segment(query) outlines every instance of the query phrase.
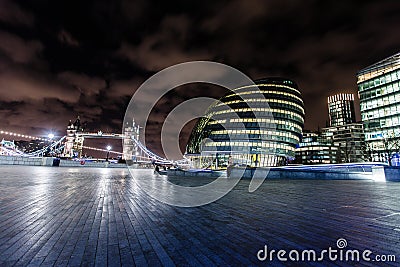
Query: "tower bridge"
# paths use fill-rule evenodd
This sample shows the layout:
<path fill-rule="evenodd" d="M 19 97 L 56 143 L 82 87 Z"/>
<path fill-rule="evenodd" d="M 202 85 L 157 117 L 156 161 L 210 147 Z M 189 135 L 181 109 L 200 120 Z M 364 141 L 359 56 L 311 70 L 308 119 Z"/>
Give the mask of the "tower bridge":
<path fill-rule="evenodd" d="M 139 157 L 140 160 L 149 161 L 148 157 L 144 156 L 143 151 L 139 151 L 135 141 L 133 139 L 139 140 L 139 126 L 133 122 L 131 126 L 127 128 L 125 136 L 121 133 L 103 133 L 102 131 L 94 132 L 85 132 L 81 125 L 79 115 L 75 122 L 70 121 L 67 127 L 66 141 L 65 144 L 63 154 L 62 156 L 68 158 L 77 157 L 81 158 L 83 149 L 91 149 L 103 151 L 103 150 L 84 146 L 85 139 L 119 139 L 123 140 L 123 145 L 126 149 L 126 153 L 116 152 L 118 154 L 123 154 L 123 158 L 129 160 L 134 157 Z M 138 160 L 137 158 L 134 160 Z"/>
<path fill-rule="evenodd" d="M 131 125 L 125 125 L 124 134 L 120 133 L 104 133 L 100 131 L 96 132 L 85 132 L 81 127 L 80 118 L 78 117 L 75 122 L 70 121 L 67 127 L 67 131 L 66 140 L 63 153 L 63 157 L 82 157 L 83 148 L 88 148 L 83 145 L 86 138 L 87 139 L 122 139 L 123 150 L 122 157 L 128 162 L 140 162 L 164 164 L 175 164 L 173 163 L 181 164 L 187 160 L 172 161 L 159 156 L 145 147 L 140 141 L 140 128 L 133 119 Z"/>
<path fill-rule="evenodd" d="M 118 154 L 129 163 L 149 163 L 179 165 L 188 164 L 188 160 L 185 159 L 174 161 L 162 157 L 151 151 L 141 143 L 139 139 L 140 133 L 140 128 L 133 119 L 129 125 L 125 125 L 124 134 L 120 133 L 103 133 L 102 131 L 94 132 L 85 132 L 81 125 L 79 116 L 74 122 L 70 121 L 66 130 L 66 135 L 57 140 L 38 138 L 28 135 L 6 131 L 0 131 L 1 134 L 8 135 L 12 137 L 19 137 L 31 139 L 40 140 L 46 143 L 43 147 L 35 151 L 25 153 L 15 146 L 11 145 L 14 142 L 4 141 L 0 142 L 0 155 L 4 155 L 28 157 L 42 157 L 48 155 L 49 151 L 58 156 L 65 158 L 81 158 L 83 149 L 102 151 Z M 93 147 L 85 146 L 84 143 L 85 139 L 121 139 L 123 147 L 123 152 L 114 151 Z"/>

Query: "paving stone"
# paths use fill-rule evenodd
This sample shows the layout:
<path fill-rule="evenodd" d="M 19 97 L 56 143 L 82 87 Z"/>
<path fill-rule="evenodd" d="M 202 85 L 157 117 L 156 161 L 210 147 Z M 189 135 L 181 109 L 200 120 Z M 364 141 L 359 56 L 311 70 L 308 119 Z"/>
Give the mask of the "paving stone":
<path fill-rule="evenodd" d="M 258 190 L 252 193 L 248 192 L 249 180 L 243 180 L 227 195 L 214 203 L 194 208 L 182 208 L 166 205 L 150 197 L 139 188 L 127 170 L 87 168 L 83 169 L 17 166 L 0 166 L 0 266 L 245 266 L 266 265 L 257 259 L 257 252 L 266 245 L 271 249 L 299 250 L 310 249 L 320 251 L 329 247 L 336 248 L 336 239 L 345 238 L 348 243 L 347 248 L 360 250 L 369 249 L 375 254 L 396 254 L 397 262 L 386 262 L 387 266 L 398 266 L 400 259 L 400 183 L 375 183 L 370 181 L 266 180 Z M 322 266 L 352 266 L 354 262 L 325 261 L 321 262 L 283 263 L 275 258 L 271 263 L 275 266 L 297 265 Z M 204 184 L 204 178 L 191 177 L 184 180 L 170 180 L 179 183 Z M 140 170 L 137 175 L 153 175 L 151 170 Z M 358 265 L 375 266 L 370 262 L 362 262 Z"/>

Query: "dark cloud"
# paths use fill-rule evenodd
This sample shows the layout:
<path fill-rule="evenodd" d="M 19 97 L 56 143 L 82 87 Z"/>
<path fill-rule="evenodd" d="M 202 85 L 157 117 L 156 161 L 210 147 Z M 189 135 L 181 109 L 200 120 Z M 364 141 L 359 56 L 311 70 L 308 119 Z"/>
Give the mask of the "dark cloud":
<path fill-rule="evenodd" d="M 306 104 L 306 128 L 311 129 L 324 126 L 327 119 L 327 96 L 340 92 L 357 93 L 356 71 L 399 51 L 400 38 L 397 32 L 400 27 L 400 1 L 324 1 L 310 0 L 294 1 L 263 0 L 240 1 L 133 1 L 127 0 L 107 1 L 103 0 L 89 1 L 16 1 L 0 0 L 0 113 L 3 118 L 0 127 L 41 132 L 53 127 L 62 133 L 67 121 L 80 113 L 90 128 L 119 132 L 125 109 L 130 98 L 142 82 L 161 69 L 175 64 L 192 60 L 212 60 L 230 65 L 240 70 L 254 79 L 271 76 L 281 76 L 293 79 L 299 85 Z M 170 93 L 160 100 L 150 118 L 149 127 L 156 133 L 169 111 L 176 105 L 193 96 L 209 96 L 218 98 L 226 92 L 210 87 L 188 86 Z M 157 149 L 159 137 L 155 134 L 149 135 L 150 146 Z"/>
<path fill-rule="evenodd" d="M 68 84 L 77 89 L 82 94 L 91 96 L 94 95 L 99 94 L 100 91 L 106 87 L 106 83 L 104 79 L 96 77 L 91 77 L 85 74 L 79 74 L 67 71 L 66 72 L 62 72 L 57 75 L 58 78 L 66 84 Z"/>
<path fill-rule="evenodd" d="M 43 46 L 41 42 L 37 40 L 25 40 L 16 35 L 4 31 L 0 31 L 0 51 L 3 55 L 7 57 L 16 63 L 33 63 L 38 60 L 38 55 L 43 51 Z"/>
<path fill-rule="evenodd" d="M 10 131 L 44 137 L 50 132 L 60 132 L 66 125 L 70 116 L 74 115 L 69 110 L 68 106 L 59 101 L 52 99 L 45 99 L 39 100 L 36 99 L 28 101 L 21 101 L 11 106 L 1 103 L 0 112 L 2 119 L 1 128 Z"/>
<path fill-rule="evenodd" d="M 178 16 L 173 16 L 165 17 L 161 22 L 158 29 L 155 33 L 148 35 L 136 46 L 123 42 L 117 54 L 123 58 L 127 58 L 134 63 L 139 65 L 150 71 L 157 71 L 172 65 L 189 61 L 198 60 L 206 60 L 212 58 L 212 54 L 204 47 L 194 47 L 188 48 L 187 45 L 190 37 L 191 23 L 187 16 L 183 15 Z"/>
<path fill-rule="evenodd" d="M 17 4 L 13 1 L 9 0 L 1 0 L 0 3 L 0 21 L 13 25 L 21 25 L 31 27 L 34 23 L 34 19 L 33 15 L 29 12 L 23 9 Z"/>
<path fill-rule="evenodd" d="M 69 46 L 78 47 L 79 45 L 79 43 L 71 34 L 64 30 L 61 30 L 58 35 L 58 39 L 60 42 L 65 44 Z"/>

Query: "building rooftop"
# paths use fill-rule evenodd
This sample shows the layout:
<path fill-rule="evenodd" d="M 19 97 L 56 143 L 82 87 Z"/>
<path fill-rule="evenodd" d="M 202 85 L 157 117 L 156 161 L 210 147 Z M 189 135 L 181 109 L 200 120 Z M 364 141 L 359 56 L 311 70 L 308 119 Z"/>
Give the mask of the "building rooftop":
<path fill-rule="evenodd" d="M 363 69 L 358 72 L 357 73 L 358 80 L 357 83 L 359 83 L 372 78 L 379 76 L 383 74 L 400 68 L 400 52 L 399 52 L 395 54 L 382 60 L 367 67 Z"/>

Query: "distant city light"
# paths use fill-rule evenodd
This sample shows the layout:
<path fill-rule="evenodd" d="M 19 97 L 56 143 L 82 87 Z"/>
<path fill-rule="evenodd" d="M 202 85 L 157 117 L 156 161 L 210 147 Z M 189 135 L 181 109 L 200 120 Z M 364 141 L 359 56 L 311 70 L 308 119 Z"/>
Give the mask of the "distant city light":
<path fill-rule="evenodd" d="M 51 141 L 55 136 L 53 133 L 49 133 L 48 136 L 48 137 Z"/>
<path fill-rule="evenodd" d="M 15 136 L 29 139 L 34 140 L 46 141 L 50 141 L 51 139 L 49 135 L 48 137 L 49 139 L 37 137 L 37 136 L 28 135 L 17 133 L 10 132 L 8 131 L 0 130 L 0 134 L 3 134 L 11 136 Z M 54 139 L 54 134 L 53 137 Z"/>

